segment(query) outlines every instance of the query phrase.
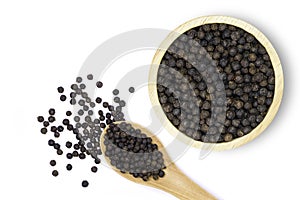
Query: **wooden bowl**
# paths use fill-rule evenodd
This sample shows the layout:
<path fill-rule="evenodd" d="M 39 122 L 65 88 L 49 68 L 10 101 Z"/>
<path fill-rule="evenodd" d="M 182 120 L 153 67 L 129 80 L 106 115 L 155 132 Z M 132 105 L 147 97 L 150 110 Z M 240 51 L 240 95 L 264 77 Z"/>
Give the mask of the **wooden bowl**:
<path fill-rule="evenodd" d="M 188 144 L 190 144 L 194 147 L 199 148 L 206 148 L 208 147 L 218 151 L 236 148 L 251 141 L 263 132 L 273 120 L 279 108 L 283 94 L 284 84 L 283 72 L 279 58 L 275 50 L 269 40 L 256 28 L 244 21 L 226 16 L 205 16 L 203 17 L 195 18 L 183 24 L 170 33 L 163 42 L 162 42 L 153 59 L 149 75 L 149 84 L 148 86 L 150 98 L 153 106 L 164 126 L 169 132 L 181 140 Z M 241 28 L 254 36 L 266 49 L 274 69 L 275 81 L 275 87 L 273 101 L 263 121 L 254 129 L 248 134 L 228 142 L 218 143 L 207 143 L 196 141 L 182 133 L 169 121 L 161 107 L 158 97 L 157 90 L 157 74 L 162 59 L 167 49 L 178 37 L 178 36 L 195 27 L 207 24 L 211 24 L 213 23 L 222 23 L 232 25 Z"/>

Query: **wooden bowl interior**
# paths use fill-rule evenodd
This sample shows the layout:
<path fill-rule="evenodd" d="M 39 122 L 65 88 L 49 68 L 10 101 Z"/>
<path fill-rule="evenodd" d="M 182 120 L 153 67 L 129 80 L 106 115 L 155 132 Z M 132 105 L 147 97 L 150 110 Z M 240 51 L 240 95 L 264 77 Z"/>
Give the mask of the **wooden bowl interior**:
<path fill-rule="evenodd" d="M 180 26 L 170 33 L 160 46 L 153 59 L 149 74 L 149 82 L 148 86 L 150 98 L 153 105 L 158 116 L 163 123 L 163 125 L 167 130 L 169 132 L 187 144 L 192 144 L 193 147 L 200 148 L 211 148 L 217 151 L 226 150 L 236 148 L 251 141 L 263 132 L 270 124 L 278 111 L 282 99 L 284 84 L 283 77 L 283 73 L 279 58 L 275 50 L 269 40 L 257 29 L 248 23 L 241 20 L 226 16 L 206 16 L 204 17 L 200 17 L 189 21 Z M 270 57 L 273 67 L 275 75 L 275 87 L 273 99 L 273 102 L 269 108 L 268 112 L 263 121 L 254 129 L 246 135 L 228 142 L 210 144 L 199 141 L 196 141 L 182 133 L 169 121 L 161 107 L 158 98 L 156 82 L 157 84 L 157 75 L 159 66 L 164 55 L 169 46 L 176 40 L 178 36 L 195 27 L 207 24 L 211 24 L 213 23 L 224 23 L 238 27 L 248 32 L 254 36 L 265 48 Z"/>

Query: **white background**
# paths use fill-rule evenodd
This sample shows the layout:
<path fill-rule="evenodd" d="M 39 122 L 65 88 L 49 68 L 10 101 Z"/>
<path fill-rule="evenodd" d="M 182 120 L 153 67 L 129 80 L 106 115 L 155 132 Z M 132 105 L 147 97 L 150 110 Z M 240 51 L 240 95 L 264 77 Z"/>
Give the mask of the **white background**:
<path fill-rule="evenodd" d="M 228 15 L 246 20 L 260 29 L 271 40 L 281 59 L 285 77 L 285 90 L 282 105 L 277 116 L 265 132 L 254 141 L 238 149 L 222 152 L 214 152 L 204 159 L 199 159 L 199 150 L 191 149 L 175 163 L 193 180 L 221 199 L 232 200 L 249 199 L 300 199 L 299 190 L 300 169 L 299 154 L 300 150 L 299 117 L 300 108 L 299 101 L 300 70 L 299 65 L 299 25 L 300 13 L 295 1 L 266 1 L 258 0 L 246 1 L 188 0 L 175 2 L 171 1 L 69 1 L 15 1 L 0 1 L 0 41 L 1 97 L 0 104 L 1 132 L 0 199 L 81 199 L 85 198 L 102 199 L 176 199 L 167 193 L 130 182 L 103 165 L 97 174 L 91 174 L 90 169 L 92 162 L 89 158 L 85 162 L 73 161 L 74 171 L 60 170 L 61 174 L 56 178 L 52 177 L 49 161 L 56 158 L 55 152 L 47 146 L 48 136 L 39 134 L 39 125 L 36 121 L 36 115 L 46 114 L 49 107 L 53 106 L 63 112 L 68 105 L 59 103 L 55 88 L 60 85 L 68 86 L 73 81 L 86 57 L 100 44 L 115 35 L 138 28 L 160 28 L 172 30 L 189 19 L 205 15 Z M 139 109 L 135 109 L 129 106 L 132 118 L 145 126 L 149 122 L 148 111 L 150 104 L 146 88 L 140 90 L 132 100 Z M 137 66 L 150 63 L 155 52 L 146 52 L 142 55 L 129 57 L 114 66 Z M 59 169 L 63 169 L 67 161 L 63 158 L 57 159 Z M 81 188 L 81 179 L 87 179 L 90 183 L 89 188 Z M 164 130 L 162 135 L 169 135 Z"/>

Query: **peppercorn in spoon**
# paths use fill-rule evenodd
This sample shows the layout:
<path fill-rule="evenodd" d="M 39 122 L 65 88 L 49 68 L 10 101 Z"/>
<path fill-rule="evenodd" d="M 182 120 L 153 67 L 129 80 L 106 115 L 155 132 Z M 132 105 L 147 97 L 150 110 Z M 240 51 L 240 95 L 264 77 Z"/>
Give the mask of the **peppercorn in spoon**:
<path fill-rule="evenodd" d="M 198 200 L 201 199 L 217 199 L 210 194 L 190 179 L 178 169 L 174 163 L 172 162 L 160 141 L 150 132 L 140 125 L 130 122 L 126 122 L 116 122 L 106 127 L 101 135 L 100 144 L 101 148 L 106 160 L 113 169 L 119 174 L 125 178 L 137 183 L 163 190 L 171 194 L 180 199 Z"/>

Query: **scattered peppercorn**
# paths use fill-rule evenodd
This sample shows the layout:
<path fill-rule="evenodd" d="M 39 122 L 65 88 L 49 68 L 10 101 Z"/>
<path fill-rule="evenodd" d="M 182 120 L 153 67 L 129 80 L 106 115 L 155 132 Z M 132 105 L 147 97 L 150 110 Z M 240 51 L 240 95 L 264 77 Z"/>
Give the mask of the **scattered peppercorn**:
<path fill-rule="evenodd" d="M 85 84 L 81 84 L 79 85 L 80 89 L 85 89 L 86 87 L 86 85 Z"/>
<path fill-rule="evenodd" d="M 66 114 L 66 116 L 71 116 L 72 114 L 72 112 L 71 111 L 67 111 Z"/>
<path fill-rule="evenodd" d="M 98 81 L 96 84 L 97 87 L 100 88 L 104 85 L 103 84 L 101 81 Z"/>
<path fill-rule="evenodd" d="M 50 146 L 54 146 L 55 142 L 54 140 L 50 139 L 48 142 L 49 147 Z"/>
<path fill-rule="evenodd" d="M 55 126 L 51 126 L 51 132 L 56 132 L 57 131 L 57 127 Z"/>
<path fill-rule="evenodd" d="M 80 147 L 79 144 L 74 144 L 74 149 L 79 150 Z"/>
<path fill-rule="evenodd" d="M 60 149 L 58 149 L 57 152 L 58 155 L 62 155 L 63 153 L 64 152 Z"/>
<path fill-rule="evenodd" d="M 95 159 L 95 164 L 100 164 L 101 162 L 101 160 L 99 159 Z"/>
<path fill-rule="evenodd" d="M 69 148 L 71 148 L 72 147 L 72 143 L 69 141 L 66 142 L 66 147 Z"/>
<path fill-rule="evenodd" d="M 61 101 L 66 101 L 66 99 L 67 99 L 65 95 L 61 95 L 60 98 Z"/>
<path fill-rule="evenodd" d="M 91 169 L 92 172 L 96 173 L 98 169 L 96 166 L 93 166 Z"/>
<path fill-rule="evenodd" d="M 86 157 L 84 153 L 80 153 L 79 156 L 80 159 L 85 159 Z"/>
<path fill-rule="evenodd" d="M 42 116 L 38 116 L 37 118 L 38 122 L 44 122 L 44 117 Z"/>
<path fill-rule="evenodd" d="M 72 159 L 73 157 L 72 153 L 67 153 L 66 157 L 69 159 Z"/>
<path fill-rule="evenodd" d="M 55 160 L 51 160 L 50 163 L 51 166 L 55 166 L 56 165 L 56 161 Z"/>
<path fill-rule="evenodd" d="M 124 100 L 121 100 L 119 103 L 119 104 L 121 107 L 125 107 L 126 104 Z"/>
<path fill-rule="evenodd" d="M 42 128 L 41 131 L 42 134 L 46 134 L 47 132 L 47 128 Z"/>
<path fill-rule="evenodd" d="M 88 81 L 89 80 L 93 80 L 93 76 L 94 75 L 90 74 L 88 75 L 87 76 Z"/>
<path fill-rule="evenodd" d="M 130 93 L 134 93 L 135 91 L 134 87 L 130 87 L 129 90 Z"/>
<path fill-rule="evenodd" d="M 100 104 L 102 101 L 103 100 L 99 97 L 96 98 L 96 103 Z"/>
<path fill-rule="evenodd" d="M 84 180 L 83 182 L 82 180 L 82 187 L 88 187 L 89 184 L 88 181 Z"/>
<path fill-rule="evenodd" d="M 71 168 L 73 168 L 71 164 L 67 164 L 66 169 L 69 171 L 73 169 Z"/>
<path fill-rule="evenodd" d="M 81 77 L 77 77 L 76 80 L 77 83 L 81 83 L 82 82 L 82 78 Z"/>
<path fill-rule="evenodd" d="M 104 108 L 108 108 L 109 105 L 108 102 L 103 102 L 103 106 Z"/>
<path fill-rule="evenodd" d="M 57 90 L 59 93 L 63 93 L 64 92 L 64 88 L 60 86 L 60 87 L 57 88 Z"/>
<path fill-rule="evenodd" d="M 118 89 L 114 89 L 113 92 L 114 95 L 118 95 L 119 94 L 119 90 Z"/>
<path fill-rule="evenodd" d="M 63 125 L 69 125 L 70 121 L 68 119 L 64 119 L 63 121 Z"/>
<path fill-rule="evenodd" d="M 66 158 L 71 159 L 78 156 L 82 161 L 90 155 L 94 160 L 95 164 L 100 164 L 101 162 L 99 157 L 102 153 L 100 146 L 100 137 L 104 128 L 115 121 L 124 120 L 124 114 L 121 106 L 116 112 L 114 107 L 107 102 L 103 102 L 104 109 L 97 112 L 100 116 L 95 117 L 93 108 L 97 105 L 95 103 L 102 103 L 102 98 L 100 97 L 96 98 L 94 103 L 93 101 L 85 90 L 86 86 L 81 77 L 76 77 L 76 83 L 71 85 L 72 92 L 70 94 L 70 105 L 77 105 L 81 107 L 77 112 L 75 112 L 72 119 L 66 118 L 61 121 L 62 124 L 58 124 L 52 125 L 49 129 L 54 133 L 54 137 L 58 138 L 65 130 L 73 132 L 79 143 L 73 145 L 71 141 L 66 141 L 65 146 L 72 151 L 70 152 L 66 152 Z M 37 121 L 42 122 L 44 127 L 41 128 L 41 132 L 45 134 L 49 125 L 55 121 L 55 109 L 50 107 L 48 121 L 44 121 L 44 116 L 37 116 Z M 63 155 L 63 151 L 61 147 L 60 143 L 56 143 L 53 139 L 50 139 L 47 144 L 56 150 L 57 155 Z M 64 101 L 68 98 L 64 94 L 60 94 L 60 100 Z M 93 173 L 98 171 L 98 167 L 94 166 L 90 168 Z M 99 88 L 103 87 L 103 83 L 99 81 L 95 84 Z M 68 118 L 72 115 L 72 111 L 66 111 L 65 113 Z M 67 164 L 65 169 L 70 170 L 74 167 L 70 164 Z M 58 171 L 53 169 L 52 176 L 58 176 Z M 87 80 L 93 80 L 93 75 L 91 74 L 87 75 Z M 57 163 L 53 160 L 49 162 L 51 166 L 55 166 Z M 64 93 L 64 89 L 59 87 L 57 92 Z M 115 95 L 119 93 L 119 90 L 114 90 Z M 86 186 L 89 186 L 87 181 L 82 184 Z M 125 101 L 122 101 L 121 105 L 125 107 Z M 121 102 L 120 97 L 115 97 L 119 99 L 119 103 Z M 106 109 L 109 111 L 102 112 Z M 73 125 L 73 118 L 75 123 Z M 100 124 L 100 118 L 102 122 Z"/>
<path fill-rule="evenodd" d="M 51 108 L 49 110 L 49 114 L 51 115 L 55 115 L 55 109 Z"/>
<path fill-rule="evenodd" d="M 56 143 L 53 145 L 55 150 L 56 148 L 57 150 L 60 149 L 60 144 Z"/>
<path fill-rule="evenodd" d="M 114 97 L 114 101 L 115 103 L 119 103 L 120 102 L 120 98 L 118 97 Z"/>
<path fill-rule="evenodd" d="M 44 127 L 48 127 L 50 125 L 48 121 L 44 121 L 43 124 Z"/>
<path fill-rule="evenodd" d="M 52 173 L 53 176 L 56 177 L 59 175 L 58 171 L 57 170 L 53 170 Z"/>
<path fill-rule="evenodd" d="M 56 120 L 55 117 L 51 116 L 49 116 L 48 119 L 49 122 L 51 123 L 55 121 Z"/>
<path fill-rule="evenodd" d="M 64 129 L 64 127 L 60 125 L 57 127 L 57 131 L 62 132 Z"/>

